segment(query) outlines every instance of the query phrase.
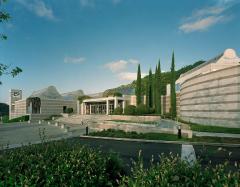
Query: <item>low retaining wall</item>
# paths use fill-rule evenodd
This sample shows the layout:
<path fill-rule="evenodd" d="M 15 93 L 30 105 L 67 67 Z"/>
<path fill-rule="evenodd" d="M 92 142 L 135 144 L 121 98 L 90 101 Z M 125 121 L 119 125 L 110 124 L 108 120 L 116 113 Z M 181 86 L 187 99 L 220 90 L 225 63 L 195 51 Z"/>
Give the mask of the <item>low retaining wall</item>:
<path fill-rule="evenodd" d="M 118 124 L 106 123 L 91 125 L 90 128 L 91 129 L 99 131 L 110 129 L 122 130 L 126 132 L 129 132 L 134 131 L 138 133 L 160 133 L 173 134 L 177 134 L 178 132 L 177 128 L 171 128 L 173 129 L 167 128 L 161 128 L 154 125 L 140 125 L 134 124 L 136 125 L 124 124 Z M 182 130 L 182 136 L 190 138 L 192 138 L 192 131 L 190 130 Z"/>
<path fill-rule="evenodd" d="M 108 116 L 109 120 L 122 120 L 129 121 L 144 122 L 151 121 L 149 122 L 160 121 L 161 119 L 161 117 L 159 116 L 138 116 L 122 115 L 110 115 Z"/>

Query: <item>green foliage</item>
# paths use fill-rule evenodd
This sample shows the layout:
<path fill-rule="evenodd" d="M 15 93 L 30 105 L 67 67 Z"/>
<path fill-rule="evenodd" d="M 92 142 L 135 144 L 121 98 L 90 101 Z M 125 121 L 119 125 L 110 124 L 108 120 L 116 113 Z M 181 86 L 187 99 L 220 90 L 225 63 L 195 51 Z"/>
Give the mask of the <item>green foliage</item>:
<path fill-rule="evenodd" d="M 110 96 L 115 97 L 122 97 L 122 93 L 118 92 L 114 90 L 110 90 L 107 92 L 103 93 L 103 97 L 112 97 Z"/>
<path fill-rule="evenodd" d="M 161 71 L 160 60 L 159 60 L 156 73 L 155 74 L 155 83 L 156 81 L 155 86 L 156 86 L 155 93 L 155 109 L 157 114 L 161 114 L 161 98 L 162 92 L 161 87 L 162 83 L 161 76 Z"/>
<path fill-rule="evenodd" d="M 136 111 L 135 114 L 138 115 L 142 115 L 150 113 L 149 112 L 149 110 L 147 106 L 143 104 L 141 104 L 136 107 Z"/>
<path fill-rule="evenodd" d="M 147 100 L 149 100 L 148 107 L 151 108 L 153 107 L 153 77 L 151 69 L 149 71 L 148 86 L 148 93 L 149 91 L 148 95 L 149 99 Z"/>
<path fill-rule="evenodd" d="M 240 134 L 240 128 L 230 128 L 226 127 L 214 126 L 210 125 L 212 126 L 198 124 L 184 121 L 185 120 L 178 119 L 178 121 L 183 123 L 191 125 L 190 126 L 191 130 L 201 132 L 205 132 L 222 133 L 227 133 L 236 134 Z"/>
<path fill-rule="evenodd" d="M 137 106 L 141 104 L 142 103 L 141 99 L 142 101 L 142 89 L 141 85 L 142 87 L 141 82 L 141 73 L 140 64 L 138 65 L 137 78 L 136 88 L 135 90 L 136 100 Z"/>
<path fill-rule="evenodd" d="M 176 93 L 175 86 L 176 78 L 175 65 L 175 61 L 174 54 L 173 52 L 172 57 L 171 73 L 171 100 L 170 98 L 171 102 L 171 109 L 170 114 L 171 112 L 172 119 L 175 119 L 177 114 L 176 107 Z"/>
<path fill-rule="evenodd" d="M 135 115 L 136 113 L 136 106 L 132 105 L 129 105 L 125 107 L 124 112 L 125 115 Z"/>
<path fill-rule="evenodd" d="M 73 113 L 73 108 L 67 108 L 66 111 L 66 113 L 70 114 Z"/>
<path fill-rule="evenodd" d="M 22 72 L 22 69 L 18 67 L 12 68 L 10 66 L 0 63 L 0 77 L 4 75 L 12 75 L 12 77 L 14 77 L 18 75 L 18 74 Z M 0 23 L 5 22 L 7 22 L 10 18 L 10 14 L 6 12 L 5 12 L 2 10 L 0 10 Z M 4 34 L 0 33 L 0 40 L 6 40 L 7 38 L 8 37 Z M 1 0 L 0 1 L 0 7 L 2 4 L 2 2 L 6 2 L 6 0 L 1 1 Z M 0 82 L 0 86 L 2 84 L 1 80 Z"/>
<path fill-rule="evenodd" d="M 158 163 L 154 163 L 154 157 L 151 161 L 151 165 L 149 169 L 144 169 L 143 164 L 143 158 L 140 151 L 139 160 L 134 163 L 134 167 L 132 171 L 132 176 L 124 176 L 120 186 L 135 187 L 148 187 L 163 186 L 161 187 L 170 186 L 199 186 L 197 187 L 206 186 L 216 186 L 220 187 L 229 186 L 239 186 L 240 180 L 239 165 L 235 165 L 235 171 L 229 171 L 229 163 L 227 162 L 213 166 L 209 163 L 206 167 L 202 167 L 200 163 L 197 162 L 190 164 L 185 161 L 182 161 L 180 157 L 176 155 L 171 154 L 167 155 L 161 154 Z"/>
<path fill-rule="evenodd" d="M 9 105 L 4 103 L 0 103 L 0 116 L 8 116 L 9 114 Z"/>
<path fill-rule="evenodd" d="M 78 99 L 80 103 L 80 104 L 84 101 L 82 100 L 88 99 L 92 98 L 91 97 L 87 95 L 81 95 L 83 96 L 79 96 Z"/>
<path fill-rule="evenodd" d="M 113 114 L 114 115 L 122 115 L 123 113 L 123 108 L 122 107 L 118 107 L 114 109 Z"/>
<path fill-rule="evenodd" d="M 24 115 L 26 116 L 23 116 L 11 119 L 10 121 L 9 116 L 3 116 L 3 123 L 7 123 L 22 122 L 30 120 L 29 119 L 29 115 Z"/>
<path fill-rule="evenodd" d="M 134 131 L 128 132 L 126 132 L 122 130 L 121 130 L 110 129 L 106 130 L 95 132 L 90 133 L 89 135 L 94 136 L 109 137 L 126 138 L 139 139 L 156 140 L 161 140 L 174 141 L 179 140 L 177 136 L 177 135 L 172 134 L 156 133 L 138 133 Z M 180 140 L 184 140 L 184 137 L 183 139 Z"/>
<path fill-rule="evenodd" d="M 113 154 L 105 154 L 100 151 L 85 147 L 79 144 L 78 139 L 72 139 L 67 141 L 61 141 L 28 146 L 16 149 L 3 151 L 0 152 L 0 186 L 118 186 L 117 181 L 119 181 L 124 173 L 121 162 L 117 155 Z"/>

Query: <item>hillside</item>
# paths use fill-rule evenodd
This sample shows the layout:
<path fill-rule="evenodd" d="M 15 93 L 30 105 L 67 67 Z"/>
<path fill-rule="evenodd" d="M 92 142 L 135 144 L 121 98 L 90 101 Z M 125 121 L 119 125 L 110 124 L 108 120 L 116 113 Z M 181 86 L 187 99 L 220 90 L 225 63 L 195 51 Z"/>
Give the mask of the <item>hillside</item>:
<path fill-rule="evenodd" d="M 0 103 L 0 116 L 10 115 L 9 114 L 9 105 L 4 103 Z"/>
<path fill-rule="evenodd" d="M 134 95 L 135 93 L 136 80 L 131 83 L 126 85 L 122 85 L 116 88 L 109 89 L 105 91 L 104 90 L 104 95 L 107 95 L 107 93 L 112 92 L 119 92 L 123 94 L 129 95 Z M 206 61 L 200 61 L 193 63 L 195 64 L 185 66 L 176 71 L 176 79 L 178 79 L 180 75 L 200 65 Z M 163 95 L 167 94 L 166 93 L 166 85 L 171 83 L 170 82 L 171 75 L 170 71 L 168 72 L 163 72 L 162 75 L 162 87 L 161 87 Z M 143 93 L 145 93 L 146 82 L 148 78 L 148 76 L 145 76 L 142 80 Z M 154 74 L 153 75 L 154 77 Z"/>

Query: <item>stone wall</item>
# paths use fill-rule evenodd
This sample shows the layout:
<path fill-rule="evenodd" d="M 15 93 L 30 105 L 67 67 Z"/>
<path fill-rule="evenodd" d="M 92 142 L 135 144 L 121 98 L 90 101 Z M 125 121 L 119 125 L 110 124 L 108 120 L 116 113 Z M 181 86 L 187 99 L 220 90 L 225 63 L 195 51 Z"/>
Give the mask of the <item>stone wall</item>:
<path fill-rule="evenodd" d="M 18 100 L 20 101 L 15 101 L 14 110 L 14 112 L 11 112 L 10 110 L 10 119 L 11 119 L 23 116 L 24 115 L 26 115 L 26 100 Z"/>
<path fill-rule="evenodd" d="M 120 120 L 133 121 L 137 121 L 144 122 L 149 121 L 147 122 L 152 121 L 157 121 L 161 120 L 161 117 L 159 116 L 136 116 L 120 115 L 109 115 L 108 118 L 108 120 Z"/>
<path fill-rule="evenodd" d="M 235 66 L 228 68 L 211 72 L 197 76 L 187 80 L 181 85 L 180 98 L 180 116 L 183 120 L 192 122 L 200 124 L 211 125 L 223 126 L 228 127 L 240 127 L 240 66 Z"/>

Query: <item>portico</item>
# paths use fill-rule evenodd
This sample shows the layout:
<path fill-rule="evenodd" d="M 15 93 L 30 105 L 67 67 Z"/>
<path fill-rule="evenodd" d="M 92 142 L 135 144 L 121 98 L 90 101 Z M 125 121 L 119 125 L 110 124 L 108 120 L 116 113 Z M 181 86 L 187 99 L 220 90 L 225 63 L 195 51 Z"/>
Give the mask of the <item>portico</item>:
<path fill-rule="evenodd" d="M 115 96 L 117 97 L 107 97 L 97 98 L 85 99 L 80 106 L 80 112 L 82 115 L 87 114 L 85 115 L 98 114 L 103 114 L 107 115 L 112 114 L 115 108 L 119 107 L 123 108 L 123 112 L 124 111 L 125 105 L 125 100 L 123 97 L 119 97 Z"/>

